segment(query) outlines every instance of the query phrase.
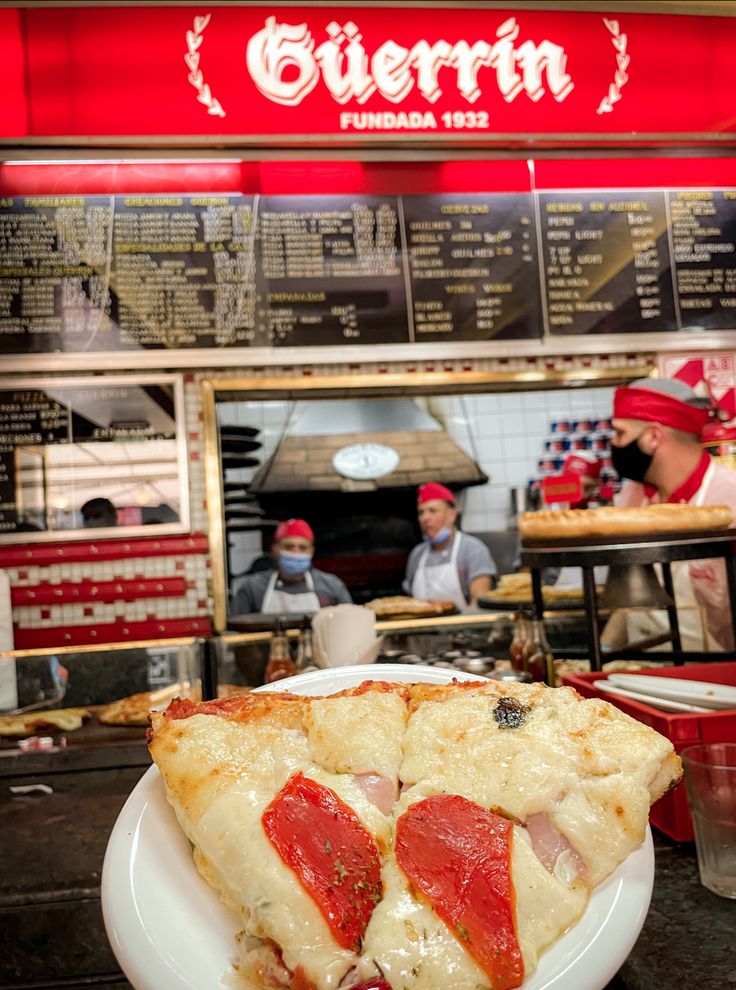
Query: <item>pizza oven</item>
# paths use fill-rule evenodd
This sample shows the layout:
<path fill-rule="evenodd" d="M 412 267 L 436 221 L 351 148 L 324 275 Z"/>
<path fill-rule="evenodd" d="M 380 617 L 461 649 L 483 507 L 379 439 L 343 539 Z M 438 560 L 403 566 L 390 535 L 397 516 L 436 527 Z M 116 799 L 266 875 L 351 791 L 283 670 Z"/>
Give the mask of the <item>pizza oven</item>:
<path fill-rule="evenodd" d="M 247 485 L 249 495 L 256 499 L 266 519 L 277 520 L 297 515 L 308 519 L 316 535 L 315 565 L 342 578 L 358 602 L 378 596 L 400 593 L 407 554 L 420 538 L 416 515 L 416 488 L 426 480 L 440 481 L 455 491 L 487 483 L 488 477 L 433 416 L 413 400 L 399 399 L 305 402 L 304 408 Z M 273 529 L 266 523 L 263 527 L 263 548 L 269 547 Z"/>

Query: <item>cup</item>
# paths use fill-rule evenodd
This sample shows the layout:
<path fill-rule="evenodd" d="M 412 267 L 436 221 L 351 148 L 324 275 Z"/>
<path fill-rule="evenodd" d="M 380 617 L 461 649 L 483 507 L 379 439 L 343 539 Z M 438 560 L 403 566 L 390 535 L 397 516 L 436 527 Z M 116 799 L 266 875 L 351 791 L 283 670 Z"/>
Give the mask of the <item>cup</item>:
<path fill-rule="evenodd" d="M 710 743 L 687 747 L 681 753 L 685 776 L 686 789 L 693 822 L 699 871 L 702 884 L 712 892 L 721 896 L 736 899 L 736 743 Z"/>

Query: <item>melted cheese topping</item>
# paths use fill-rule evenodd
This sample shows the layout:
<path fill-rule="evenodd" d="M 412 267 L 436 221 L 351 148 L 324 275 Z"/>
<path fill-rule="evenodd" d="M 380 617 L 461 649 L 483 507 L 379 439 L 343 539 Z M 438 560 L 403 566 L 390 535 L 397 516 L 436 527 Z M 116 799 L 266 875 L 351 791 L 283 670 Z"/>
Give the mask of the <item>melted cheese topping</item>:
<path fill-rule="evenodd" d="M 310 756 L 314 762 L 333 772 L 354 774 L 377 773 L 395 783 L 398 778 L 398 770 L 402 757 L 402 741 L 408 713 L 404 701 L 397 694 L 372 692 L 357 696 L 326 698 L 311 701 L 307 717 Z"/>
<path fill-rule="evenodd" d="M 325 699 L 337 703 L 336 731 L 329 726 L 331 704 L 315 702 L 301 710 L 297 720 L 289 704 L 281 706 L 276 702 L 246 719 L 197 714 L 185 719 L 156 718 L 151 749 L 161 771 L 169 800 L 194 848 L 194 859 L 199 871 L 225 904 L 240 915 L 245 935 L 274 941 L 281 947 L 284 963 L 293 971 L 298 965 L 319 990 L 334 989 L 358 960 L 355 954 L 338 946 L 319 908 L 278 854 L 264 832 L 261 820 L 264 810 L 291 776 L 300 771 L 331 789 L 352 808 L 383 851 L 391 838 L 391 821 L 366 796 L 350 773 L 332 773 L 309 758 L 313 753 L 329 766 L 348 767 L 356 736 L 359 765 L 373 771 L 372 756 L 381 757 L 379 770 L 397 779 L 407 707 L 396 695 L 375 693 L 359 698 Z M 242 980 L 246 986 L 252 972 L 268 965 L 269 952 L 250 951 L 243 956 Z M 362 725 L 358 732 L 347 729 L 353 723 Z"/>
<path fill-rule="evenodd" d="M 651 797 L 649 787 L 672 748 L 668 740 L 604 702 L 583 700 L 568 688 L 550 690 L 538 685 L 515 685 L 513 693 L 527 708 L 524 724 L 516 728 L 501 728 L 493 713 L 501 690 L 494 684 L 433 700 L 420 701 L 409 721 L 404 743 L 405 758 L 399 773 L 404 784 L 428 783 L 438 792 L 457 793 L 487 808 L 499 807 L 522 821 L 528 816 L 546 812 L 555 828 L 574 846 L 584 861 L 592 886 L 599 882 L 643 840 Z"/>
<path fill-rule="evenodd" d="M 384 897 L 376 909 L 367 929 L 358 973 L 366 979 L 374 972 L 376 962 L 393 986 L 408 990 L 487 990 L 490 986 L 489 978 L 465 950 L 458 939 L 425 900 L 416 897 L 392 850 L 383 866 Z M 545 869 L 533 851 L 525 830 L 516 825 L 513 830 L 511 872 L 516 894 L 516 928 L 527 977 L 535 970 L 540 953 L 580 918 L 587 904 L 588 890 L 582 885 L 569 885 Z M 395 812 L 397 818 L 413 803 L 431 795 L 432 789 L 423 784 L 404 792 Z"/>

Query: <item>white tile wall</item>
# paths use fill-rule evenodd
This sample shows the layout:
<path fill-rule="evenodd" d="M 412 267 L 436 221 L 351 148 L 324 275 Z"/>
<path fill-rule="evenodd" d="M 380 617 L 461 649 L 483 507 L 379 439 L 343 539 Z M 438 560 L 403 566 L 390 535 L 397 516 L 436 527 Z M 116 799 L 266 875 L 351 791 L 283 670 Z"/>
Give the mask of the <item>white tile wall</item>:
<path fill-rule="evenodd" d="M 489 483 L 485 486 L 466 490 L 461 497 L 464 529 L 470 532 L 506 529 L 510 520 L 510 488 L 524 485 L 537 474 L 537 462 L 545 454 L 544 441 L 549 437 L 551 421 L 564 417 L 583 418 L 587 417 L 600 418 L 610 416 L 614 389 L 610 387 L 523 392 L 444 398 L 442 407 L 433 403 L 432 412 L 465 450 L 477 458 L 482 468 L 489 477 Z M 470 410 L 472 415 L 462 416 Z"/>

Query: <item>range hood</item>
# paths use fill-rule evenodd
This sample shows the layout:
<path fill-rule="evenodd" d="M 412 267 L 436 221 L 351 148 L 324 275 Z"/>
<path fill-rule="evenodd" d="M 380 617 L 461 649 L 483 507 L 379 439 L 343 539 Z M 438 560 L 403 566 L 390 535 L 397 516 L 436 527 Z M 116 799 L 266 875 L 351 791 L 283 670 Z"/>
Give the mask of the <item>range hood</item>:
<path fill-rule="evenodd" d="M 486 483 L 488 478 L 478 465 L 431 415 L 410 399 L 377 399 L 373 400 L 338 400 L 307 403 L 296 420 L 292 422 L 273 454 L 259 469 L 248 484 L 249 492 L 257 496 L 293 492 L 364 492 L 413 488 L 428 480 L 439 481 L 455 490 Z M 375 460 L 365 463 L 366 471 L 350 470 L 352 453 L 359 461 L 362 454 Z"/>

